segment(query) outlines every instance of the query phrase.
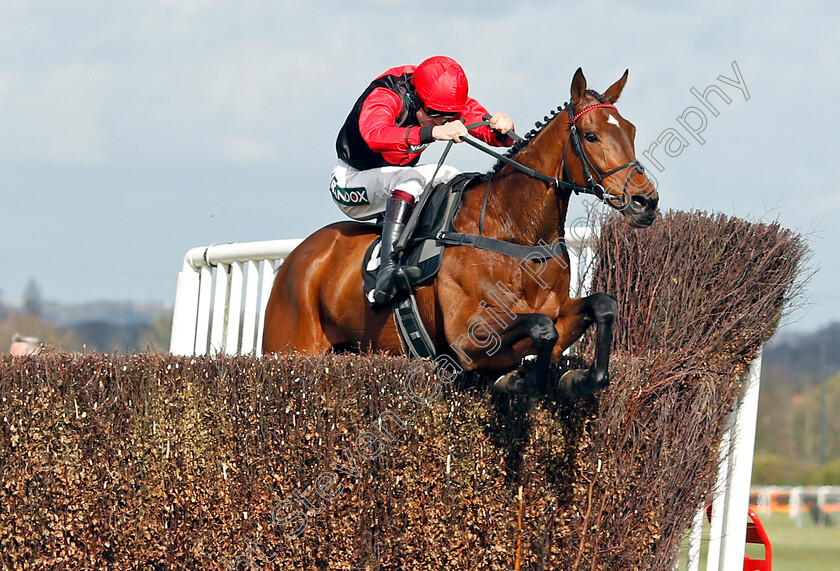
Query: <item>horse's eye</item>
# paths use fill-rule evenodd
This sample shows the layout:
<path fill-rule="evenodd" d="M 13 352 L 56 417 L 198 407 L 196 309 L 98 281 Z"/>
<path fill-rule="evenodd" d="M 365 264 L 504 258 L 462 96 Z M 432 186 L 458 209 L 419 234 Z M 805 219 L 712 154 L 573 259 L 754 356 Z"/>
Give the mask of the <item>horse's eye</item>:
<path fill-rule="evenodd" d="M 599 140 L 598 136 L 593 132 L 585 132 L 584 136 L 587 141 L 593 143 L 598 142 Z"/>

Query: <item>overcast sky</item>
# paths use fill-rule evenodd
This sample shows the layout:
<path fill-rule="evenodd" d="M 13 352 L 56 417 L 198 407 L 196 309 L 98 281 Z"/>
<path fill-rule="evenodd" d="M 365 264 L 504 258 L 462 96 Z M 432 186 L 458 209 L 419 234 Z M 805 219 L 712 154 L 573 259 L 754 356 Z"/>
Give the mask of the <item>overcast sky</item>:
<path fill-rule="evenodd" d="M 836 1 L 792 3 L 776 0 L 740 7 L 719 0 L 682 8 L 678 2 L 604 2 L 389 1 L 113 0 L 62 1 L 2 0 L 0 9 L 0 290 L 5 301 L 21 297 L 28 278 L 36 278 L 46 300 L 76 302 L 103 299 L 171 302 L 184 253 L 191 247 L 216 243 L 301 237 L 342 217 L 327 191 L 336 133 L 359 93 L 372 78 L 391 66 L 417 63 L 434 54 L 451 55 L 467 69 L 471 94 L 491 110 L 509 113 L 522 133 L 567 98 L 574 69 L 581 65 L 592 88 L 603 91 L 629 67 L 630 76 L 618 109 L 637 126 L 636 153 L 651 168 L 642 154 L 671 128 L 685 140 L 671 139 L 672 149 L 684 146 L 679 156 L 668 156 L 661 145 L 650 152 L 663 170 L 652 170 L 659 183 L 662 209 L 719 211 L 752 219 L 774 220 L 810 235 L 818 271 L 808 290 L 809 304 L 788 330 L 812 328 L 840 318 L 840 259 L 832 245 L 840 242 L 840 167 L 838 161 L 840 70 L 840 10 Z M 493 161 L 461 147 L 449 161 L 463 170 L 485 170 Z M 706 124 L 698 141 L 677 120 L 691 105 L 705 112 Z M 721 88 L 731 102 L 709 95 L 717 116 L 695 99 L 692 88 L 702 93 L 712 84 Z M 699 126 L 703 119 L 689 112 L 688 123 Z M 424 157 L 437 158 L 434 147 Z"/>

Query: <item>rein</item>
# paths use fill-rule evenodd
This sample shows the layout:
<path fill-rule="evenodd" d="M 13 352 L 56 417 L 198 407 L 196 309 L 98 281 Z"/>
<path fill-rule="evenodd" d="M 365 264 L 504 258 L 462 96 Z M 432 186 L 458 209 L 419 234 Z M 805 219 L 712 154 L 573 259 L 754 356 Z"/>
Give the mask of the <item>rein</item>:
<path fill-rule="evenodd" d="M 559 189 L 565 189 L 572 190 L 576 194 L 583 193 L 596 195 L 596 187 L 592 186 L 588 187 L 583 187 L 572 182 L 568 182 L 561 179 L 543 174 L 481 144 L 472 137 L 468 135 L 463 141 L 481 151 L 512 167 L 516 170 L 530 177 L 554 186 Z M 471 130 L 478 127 L 489 126 L 489 121 L 486 120 L 466 125 L 467 130 Z M 524 140 L 520 136 L 511 131 L 507 134 L 516 140 Z"/>
<path fill-rule="evenodd" d="M 583 115 L 592 110 L 605 107 L 615 109 L 613 105 L 606 103 L 592 105 L 575 114 L 574 104 L 570 102 L 567 106 L 569 118 L 567 122 L 570 126 L 569 137 L 563 151 L 563 164 L 564 178 L 568 176 L 566 156 L 569 146 L 573 147 L 581 161 L 587 183 L 585 187 L 559 178 L 543 174 L 481 144 L 468 134 L 463 141 L 531 178 L 537 179 L 559 190 L 569 190 L 577 194 L 584 193 L 603 197 L 607 195 L 602 184 L 603 179 L 631 166 L 640 173 L 644 173 L 644 167 L 636 160 L 615 168 L 606 173 L 601 173 L 588 158 L 584 150 L 575 123 Z M 563 242 L 537 247 L 519 245 L 483 236 L 483 226 L 492 177 L 490 175 L 480 214 L 478 235 L 464 234 L 456 232 L 440 232 L 436 237 L 437 244 L 448 246 L 470 246 L 499 253 L 508 256 L 536 261 L 559 255 L 566 255 L 566 248 Z M 419 222 L 419 218 L 412 217 L 402 235 L 395 245 L 397 251 L 403 251 L 414 228 Z M 428 184 L 429 186 L 421 196 L 421 205 L 430 194 L 429 190 L 453 143 L 449 141 Z M 484 120 L 466 125 L 467 130 L 489 125 L 489 114 Z M 523 141 L 522 137 L 510 130 L 507 135 L 518 142 Z M 415 208 L 419 212 L 423 208 Z"/>
<path fill-rule="evenodd" d="M 610 108 L 618 111 L 611 103 L 600 103 L 589 106 L 576 113 L 574 109 L 574 104 L 570 103 L 566 107 L 569 118 L 567 122 L 570 126 L 568 139 L 563 151 L 563 160 L 564 178 L 569 178 L 567 168 L 568 162 L 566 158 L 568 149 L 571 145 L 581 161 L 587 183 L 585 187 L 559 178 L 546 175 L 528 167 L 477 142 L 474 138 L 468 136 L 463 140 L 470 145 L 506 164 L 528 176 L 554 186 L 559 190 L 570 190 L 577 194 L 605 195 L 605 190 L 602 183 L 604 179 L 626 168 L 632 167 L 638 172 L 644 175 L 644 167 L 636 160 L 621 165 L 605 173 L 601 173 L 585 153 L 576 124 L 577 120 L 590 111 L 600 108 Z M 468 130 L 483 126 L 490 126 L 486 115 L 485 120 L 467 125 Z M 511 130 L 508 135 L 516 141 L 524 140 Z"/>
<path fill-rule="evenodd" d="M 577 195 L 581 193 L 590 194 L 597 197 L 600 190 L 601 197 L 605 196 L 605 190 L 600 183 L 606 177 L 627 167 L 630 163 L 621 166 L 603 175 L 590 162 L 583 149 L 575 124 L 576 120 L 589 111 L 597 108 L 608 107 L 615 109 L 611 104 L 602 103 L 587 107 L 575 115 L 573 103 L 567 106 L 570 119 L 570 134 L 563 152 L 563 163 L 564 175 L 568 178 L 566 155 L 570 142 L 581 160 L 588 186 L 583 187 L 573 182 L 568 182 L 559 178 L 546 175 L 528 167 L 479 143 L 468 135 L 463 141 L 483 152 L 512 167 L 525 175 L 554 186 L 559 190 L 563 189 L 572 191 Z M 483 235 L 484 220 L 491 187 L 492 175 L 488 179 L 479 219 L 479 236 Z M 465 126 L 469 130 L 484 126 L 489 126 L 489 115 L 485 115 L 483 121 L 473 123 Z M 509 131 L 508 136 L 518 142 L 525 140 L 513 131 Z M 453 142 L 450 141 L 438 165 L 439 169 Z M 596 182 L 592 176 L 590 168 L 599 174 L 600 181 Z"/>

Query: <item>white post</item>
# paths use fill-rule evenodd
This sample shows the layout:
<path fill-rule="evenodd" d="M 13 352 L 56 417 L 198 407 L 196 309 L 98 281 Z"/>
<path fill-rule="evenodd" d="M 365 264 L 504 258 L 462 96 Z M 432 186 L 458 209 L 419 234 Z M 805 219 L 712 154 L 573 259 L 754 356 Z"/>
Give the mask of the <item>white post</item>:
<path fill-rule="evenodd" d="M 257 324 L 258 329 L 256 339 L 256 355 L 259 356 L 261 355 L 265 316 L 268 300 L 273 286 L 275 274 L 274 267 L 274 262 L 271 260 L 263 260 L 262 264 L 261 275 L 262 276 L 258 319 Z"/>
<path fill-rule="evenodd" d="M 799 486 L 791 488 L 789 495 L 789 517 L 796 520 L 796 527 L 798 528 L 802 527 L 801 513 L 802 509 L 802 494 L 803 488 Z"/>
<path fill-rule="evenodd" d="M 213 355 L 224 352 L 225 344 L 225 329 L 227 316 L 228 298 L 230 287 L 230 275 L 228 266 L 224 264 L 220 264 L 216 268 L 215 288 L 216 287 L 213 305 L 213 311 L 210 341 L 210 354 Z"/>
<path fill-rule="evenodd" d="M 200 270 L 200 282 L 194 353 L 196 355 L 206 355 L 208 347 L 208 341 L 212 296 L 213 275 L 212 268 L 208 266 L 202 266 Z"/>
<path fill-rule="evenodd" d="M 826 527 L 827 520 L 826 507 L 828 495 L 832 489 L 827 486 L 822 486 L 818 488 L 817 497 L 817 506 L 819 513 L 819 518 L 817 524 L 822 527 Z"/>
<path fill-rule="evenodd" d="M 732 430 L 733 434 L 729 465 L 729 481 L 726 492 L 725 518 L 723 527 L 720 566 L 722 570 L 738 569 L 742 567 L 745 553 L 745 536 L 748 517 L 750 486 L 754 453 L 762 355 L 760 348 L 758 354 L 750 365 L 748 370 L 742 378 L 742 395 L 737 406 L 737 414 Z"/>
<path fill-rule="evenodd" d="M 722 551 L 722 540 L 725 514 L 727 485 L 730 462 L 729 452 L 731 447 L 732 429 L 731 421 L 735 412 L 730 413 L 719 450 L 719 467 L 717 480 L 713 492 L 712 508 L 707 555 L 706 571 L 719 571 L 720 555 Z"/>
<path fill-rule="evenodd" d="M 581 259 L 582 249 L 574 248 L 567 243 L 567 247 L 569 251 L 569 260 L 570 282 L 569 293 L 570 297 L 580 297 L 583 293 L 583 287 L 581 276 L 580 257 Z"/>
<path fill-rule="evenodd" d="M 233 261 L 230 265 L 230 288 L 227 307 L 227 331 L 225 340 L 224 351 L 227 355 L 237 355 L 239 352 L 239 339 L 243 278 L 242 263 Z"/>
<path fill-rule="evenodd" d="M 245 264 L 245 302 L 243 314 L 243 319 L 241 349 L 241 354 L 246 355 L 254 352 L 257 328 L 256 324 L 258 316 L 259 276 L 258 262 L 253 260 L 248 260 Z"/>
<path fill-rule="evenodd" d="M 703 525 L 705 518 L 705 510 L 701 510 L 696 513 L 692 523 L 689 539 L 689 546 L 687 556 L 687 563 L 686 567 L 687 571 L 699 571 Z"/>
<path fill-rule="evenodd" d="M 598 233 L 589 227 L 568 227 L 564 229 L 565 241 L 569 256 L 569 269 L 570 273 L 569 296 L 573 298 L 579 298 L 589 294 L 593 275 L 592 269 L 588 263 L 592 256 L 592 242 Z M 577 342 L 564 351 L 563 355 L 572 355 L 577 351 L 578 345 Z"/>
<path fill-rule="evenodd" d="M 564 230 L 566 247 L 569 251 L 570 262 L 569 266 L 570 274 L 570 297 L 580 297 L 588 294 L 593 276 L 590 264 L 593 255 L 592 248 L 592 242 L 597 236 L 597 232 L 589 227 L 571 227 Z"/>
<path fill-rule="evenodd" d="M 196 319 L 198 307 L 199 277 L 198 271 L 184 263 L 184 268 L 179 272 L 176 287 L 176 293 L 173 311 L 173 322 L 170 340 L 170 352 L 177 355 L 190 355 L 193 351 L 196 328 Z"/>
<path fill-rule="evenodd" d="M 779 488 L 772 486 L 764 487 L 760 489 L 757 500 L 757 513 L 761 515 L 769 515 L 773 512 L 771 508 L 773 495 L 779 492 Z"/>

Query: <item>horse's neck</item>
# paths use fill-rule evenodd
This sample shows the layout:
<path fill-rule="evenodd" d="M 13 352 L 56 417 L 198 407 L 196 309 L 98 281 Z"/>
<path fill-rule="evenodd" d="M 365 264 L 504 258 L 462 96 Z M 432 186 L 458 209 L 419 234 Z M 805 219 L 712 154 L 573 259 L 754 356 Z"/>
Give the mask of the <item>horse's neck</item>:
<path fill-rule="evenodd" d="M 550 243 L 562 236 L 568 204 L 568 191 L 559 191 L 506 165 L 492 177 L 484 222 L 484 235 L 512 242 L 533 245 L 543 242 Z M 560 118 L 547 126 L 513 158 L 538 172 L 556 177 L 560 172 L 564 140 L 563 127 Z M 481 207 L 487 187 L 486 183 L 479 183 L 465 199 L 469 199 L 461 223 L 477 229 Z M 471 231 L 465 228 L 460 231 Z"/>

